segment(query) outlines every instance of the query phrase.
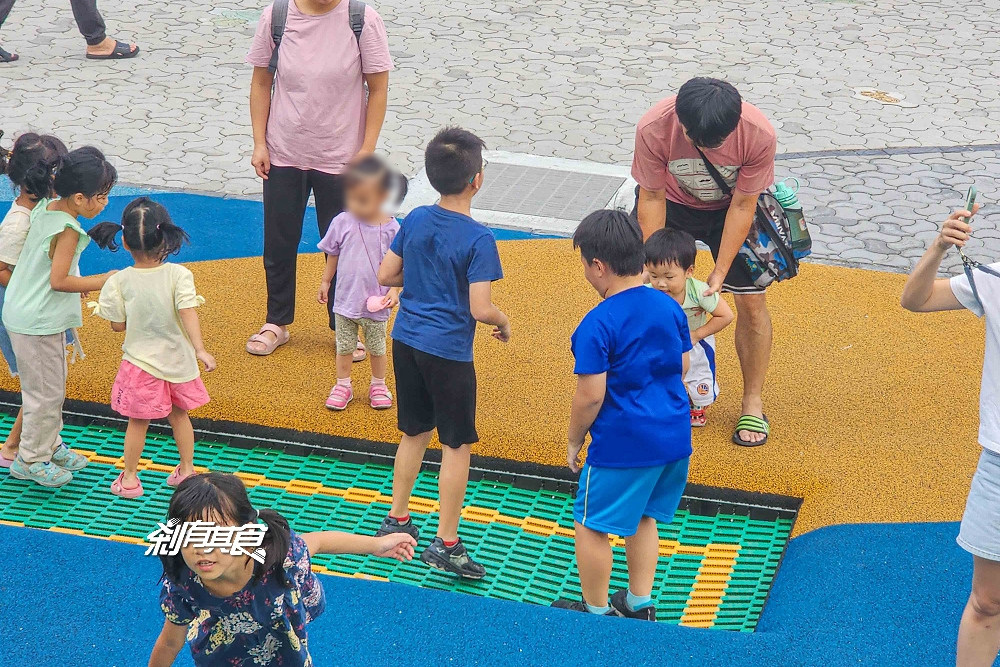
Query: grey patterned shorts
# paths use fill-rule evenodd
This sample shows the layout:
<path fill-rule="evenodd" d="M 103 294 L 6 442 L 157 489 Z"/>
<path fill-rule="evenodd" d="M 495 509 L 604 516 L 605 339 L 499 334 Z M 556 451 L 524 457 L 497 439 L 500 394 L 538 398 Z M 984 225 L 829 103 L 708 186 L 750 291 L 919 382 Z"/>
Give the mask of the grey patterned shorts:
<path fill-rule="evenodd" d="M 384 356 L 387 352 L 386 342 L 387 330 L 387 321 L 377 321 L 366 318 L 351 319 L 336 312 L 336 346 L 338 355 L 350 355 L 356 349 L 359 329 L 363 332 L 363 339 L 369 353 L 374 356 Z"/>

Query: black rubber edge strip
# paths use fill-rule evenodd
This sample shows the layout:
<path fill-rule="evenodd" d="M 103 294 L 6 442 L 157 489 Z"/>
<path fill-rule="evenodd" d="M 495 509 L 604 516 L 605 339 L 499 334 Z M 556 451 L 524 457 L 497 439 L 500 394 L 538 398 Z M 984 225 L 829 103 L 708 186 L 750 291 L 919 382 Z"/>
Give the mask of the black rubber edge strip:
<path fill-rule="evenodd" d="M 395 455 L 397 444 L 223 420 L 193 418 L 192 423 L 197 434 L 203 439 L 248 449 L 262 447 L 301 456 L 312 454 L 334 456 L 350 462 L 363 463 L 373 459 L 391 466 Z M 680 507 L 698 515 L 734 514 L 772 522 L 778 518 L 795 519 L 802 502 L 802 498 L 693 484 L 688 484 Z M 549 491 L 575 494 L 578 477 L 567 468 L 493 457 L 473 455 L 471 461 L 470 479 L 502 482 L 531 491 Z M 95 424 L 121 428 L 127 420 L 110 408 L 107 404 L 67 399 L 64 406 L 64 420 L 68 425 L 87 426 Z M 14 414 L 21 403 L 19 393 L 0 390 L 0 411 Z M 425 466 L 432 469 L 440 468 L 441 453 L 440 449 L 428 449 L 425 456 Z M 150 428 L 155 431 L 169 433 L 171 429 L 164 419 L 152 422 Z"/>

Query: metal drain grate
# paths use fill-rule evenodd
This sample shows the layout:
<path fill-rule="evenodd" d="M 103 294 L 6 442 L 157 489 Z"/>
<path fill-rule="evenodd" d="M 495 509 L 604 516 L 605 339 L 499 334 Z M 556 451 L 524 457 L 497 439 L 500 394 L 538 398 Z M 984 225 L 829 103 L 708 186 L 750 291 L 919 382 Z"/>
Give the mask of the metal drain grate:
<path fill-rule="evenodd" d="M 606 207 L 626 179 L 619 177 L 501 163 L 492 163 L 488 166 L 484 187 L 473 203 L 477 209 L 578 221 L 594 210 Z"/>

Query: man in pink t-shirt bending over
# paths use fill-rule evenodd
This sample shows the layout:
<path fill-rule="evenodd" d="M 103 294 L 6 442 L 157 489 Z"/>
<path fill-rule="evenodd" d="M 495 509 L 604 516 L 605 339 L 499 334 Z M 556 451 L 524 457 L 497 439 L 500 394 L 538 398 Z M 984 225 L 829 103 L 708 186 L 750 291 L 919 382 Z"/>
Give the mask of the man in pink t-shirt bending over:
<path fill-rule="evenodd" d="M 707 280 L 709 288 L 705 295 L 721 291 L 734 293 L 738 313 L 735 342 L 744 380 L 741 421 L 732 438 L 739 445 L 754 446 L 766 443 L 769 427 L 763 412 L 762 392 L 771 349 L 772 327 L 764 290 L 755 286 L 748 270 L 738 253 L 751 228 L 759 194 L 773 183 L 776 133 L 761 111 L 742 100 L 737 90 L 728 82 L 707 78 L 694 78 L 683 84 L 677 95 L 660 101 L 640 119 L 637 129 L 632 175 L 639 184 L 636 211 L 645 238 L 664 226 L 686 231 L 710 247 L 716 265 Z M 698 149 L 722 177 L 732 194 L 726 194 L 710 173 Z"/>

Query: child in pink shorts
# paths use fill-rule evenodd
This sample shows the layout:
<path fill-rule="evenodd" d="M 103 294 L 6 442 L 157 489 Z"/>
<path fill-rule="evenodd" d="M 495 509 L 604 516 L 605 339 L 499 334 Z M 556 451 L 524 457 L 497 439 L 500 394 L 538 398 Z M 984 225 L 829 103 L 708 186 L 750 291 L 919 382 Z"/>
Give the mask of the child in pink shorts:
<path fill-rule="evenodd" d="M 117 273 L 105 283 L 93 312 L 110 321 L 113 331 L 124 332 L 123 359 L 112 389 L 111 405 L 115 411 L 129 418 L 124 445 L 124 470 L 111 486 L 112 494 L 133 499 L 144 493 L 136 472 L 150 420 L 167 418 L 171 425 L 181 461 L 166 481 L 172 487 L 195 473 L 193 465 L 194 434 L 188 412 L 209 403 L 209 396 L 200 377 L 199 360 L 208 372 L 216 368 L 215 359 L 205 350 L 196 309 L 204 300 L 196 294 L 192 273 L 182 266 L 164 261 L 169 256 L 176 253 L 188 238 L 186 233 L 172 222 L 164 206 L 142 196 L 131 202 L 124 210 L 121 226 L 107 221 L 94 227 L 89 234 L 100 247 L 117 250 L 116 237 L 121 230 L 125 249 L 133 256 L 134 266 Z"/>

